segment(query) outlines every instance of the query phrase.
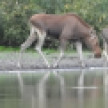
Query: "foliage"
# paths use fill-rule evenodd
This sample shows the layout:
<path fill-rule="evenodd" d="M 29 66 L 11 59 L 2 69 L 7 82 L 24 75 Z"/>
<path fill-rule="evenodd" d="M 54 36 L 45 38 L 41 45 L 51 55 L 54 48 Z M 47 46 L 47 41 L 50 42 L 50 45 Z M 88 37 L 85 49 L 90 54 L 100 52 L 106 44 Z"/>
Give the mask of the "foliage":
<path fill-rule="evenodd" d="M 69 0 L 0 0 L 1 4 L 0 2 L 0 45 L 11 46 L 19 46 L 29 35 L 29 19 L 32 14 L 41 13 L 41 12 L 48 13 L 52 13 L 61 14 L 70 12 L 72 13 L 76 13 L 80 16 L 88 23 L 95 28 L 98 32 L 101 31 L 102 28 L 108 25 L 108 13 L 107 15 L 108 9 L 108 0 Z M 57 46 L 58 42 L 54 41 L 56 42 L 52 43 L 50 46 L 52 47 Z M 48 40 L 47 41 L 45 46 L 47 47 L 50 45 L 46 44 L 51 42 Z M 57 44 L 55 45 L 54 43 L 55 43 Z"/>
<path fill-rule="evenodd" d="M 3 16 L 0 18 L 1 20 L 0 19 L 1 23 L 1 25 L 0 26 L 2 30 L 1 31 L 3 32 L 1 36 L 1 43 L 0 41 L 1 45 L 11 46 L 10 45 L 14 46 L 15 44 L 15 46 L 21 44 L 27 37 L 29 33 L 29 25 L 28 27 L 29 23 L 28 20 L 30 16 L 36 12 L 37 13 L 36 9 L 37 11 L 37 9 L 40 10 L 39 6 L 35 7 L 37 6 L 35 5 L 31 3 L 32 4 L 18 4 L 14 3 L 14 5 L 12 2 L 8 4 L 7 2 L 2 2 L 1 6 L 0 7 L 0 16 Z M 34 7 L 36 8 L 31 8 Z"/>

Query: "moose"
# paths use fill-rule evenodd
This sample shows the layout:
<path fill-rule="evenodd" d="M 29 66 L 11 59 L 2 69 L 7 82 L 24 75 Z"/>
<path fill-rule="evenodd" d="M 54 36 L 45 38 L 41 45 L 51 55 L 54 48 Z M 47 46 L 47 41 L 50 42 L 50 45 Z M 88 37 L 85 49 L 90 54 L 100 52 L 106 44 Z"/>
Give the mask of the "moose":
<path fill-rule="evenodd" d="M 60 50 L 60 54 L 58 56 L 57 60 L 53 65 L 53 67 L 59 66 L 58 65 L 62 59 L 64 55 L 64 51 L 66 48 L 67 42 L 70 40 L 72 40 L 76 42 L 77 49 L 80 56 L 80 61 L 83 61 L 81 42 L 83 42 L 92 49 L 93 52 L 95 57 L 97 58 L 101 57 L 101 47 L 100 49 L 98 38 L 94 29 L 89 25 L 80 17 L 76 14 L 70 13 L 66 14 L 61 14 L 63 15 L 55 14 L 35 14 L 32 16 L 31 17 L 29 21 L 30 23 L 30 35 L 27 39 L 21 46 L 20 55 L 18 63 L 19 68 L 21 66 L 20 61 L 21 63 L 21 58 L 22 54 L 25 50 L 27 48 L 37 39 L 38 41 L 36 45 L 35 50 L 40 54 L 44 61 L 47 67 L 50 67 L 50 65 L 48 61 L 42 51 L 43 50 L 41 50 L 46 37 L 47 36 L 49 36 L 58 39 L 60 43 L 59 50 Z M 83 65 L 83 62 L 82 63 Z"/>

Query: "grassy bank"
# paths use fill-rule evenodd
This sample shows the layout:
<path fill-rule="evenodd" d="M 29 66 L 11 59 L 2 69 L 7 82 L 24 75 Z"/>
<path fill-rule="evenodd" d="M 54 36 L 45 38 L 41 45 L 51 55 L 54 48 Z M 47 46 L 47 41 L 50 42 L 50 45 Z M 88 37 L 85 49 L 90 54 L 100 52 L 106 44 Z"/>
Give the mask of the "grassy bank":
<path fill-rule="evenodd" d="M 0 46 L 0 52 L 19 52 L 20 51 L 20 47 L 16 47 L 6 46 Z M 59 50 L 57 49 L 50 49 L 52 48 L 48 49 L 50 48 L 44 49 L 46 48 L 42 49 L 46 54 L 55 53 L 59 53 Z M 68 53 L 76 53 L 76 49 L 69 49 L 64 52 Z M 25 51 L 28 52 L 35 52 L 34 48 L 29 48 Z M 86 49 L 83 49 L 84 54 L 85 53 L 87 53 L 92 52 Z"/>
<path fill-rule="evenodd" d="M 0 46 L 0 51 L 19 51 L 19 47 L 15 47 L 7 46 L 9 47 L 5 46 Z"/>
<path fill-rule="evenodd" d="M 15 52 L 13 51 L 18 52 L 20 51 L 20 47 L 16 47 L 6 46 L 0 46 L 0 52 Z M 43 49 L 43 51 L 45 51 L 47 53 L 54 53 L 58 51 L 55 49 Z M 35 49 L 33 48 L 30 48 L 26 49 L 26 52 L 35 52 Z"/>

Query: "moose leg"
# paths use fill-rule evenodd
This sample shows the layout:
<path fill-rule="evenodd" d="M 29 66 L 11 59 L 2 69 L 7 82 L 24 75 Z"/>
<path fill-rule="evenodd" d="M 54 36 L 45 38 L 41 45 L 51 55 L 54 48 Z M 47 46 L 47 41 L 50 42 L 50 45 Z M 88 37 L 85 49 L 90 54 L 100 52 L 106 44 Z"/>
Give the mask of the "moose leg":
<path fill-rule="evenodd" d="M 103 53 L 107 60 L 108 62 L 108 45 L 104 40 L 103 43 L 104 48 Z"/>
<path fill-rule="evenodd" d="M 30 35 L 27 39 L 21 46 L 20 52 L 18 60 L 18 63 L 17 65 L 20 69 L 21 66 L 22 54 L 33 42 L 34 40 L 35 42 L 36 37 L 34 29 L 34 27 L 31 27 L 30 34 Z"/>
<path fill-rule="evenodd" d="M 41 31 L 38 29 L 36 29 L 37 35 L 39 36 L 38 40 L 39 38 L 38 43 L 35 48 L 36 51 L 37 49 L 37 51 L 42 57 L 44 61 L 48 68 L 49 67 L 50 67 L 48 60 L 47 60 L 42 52 L 41 48 L 42 48 L 46 35 L 46 32 L 45 31 Z"/>
<path fill-rule="evenodd" d="M 64 55 L 64 50 L 62 49 L 60 49 L 60 54 L 57 60 L 54 64 L 53 67 L 57 67 L 59 63 L 62 59 Z"/>
<path fill-rule="evenodd" d="M 65 38 L 61 39 L 60 40 L 60 54 L 57 59 L 58 60 L 54 63 L 53 67 L 57 67 L 60 62 L 62 59 L 64 55 L 64 50 L 66 49 L 67 39 L 63 39 Z"/>
<path fill-rule="evenodd" d="M 82 68 L 83 67 L 85 67 L 85 64 L 83 60 L 83 58 L 82 47 L 82 43 L 78 41 L 76 43 L 76 47 L 80 60 Z"/>

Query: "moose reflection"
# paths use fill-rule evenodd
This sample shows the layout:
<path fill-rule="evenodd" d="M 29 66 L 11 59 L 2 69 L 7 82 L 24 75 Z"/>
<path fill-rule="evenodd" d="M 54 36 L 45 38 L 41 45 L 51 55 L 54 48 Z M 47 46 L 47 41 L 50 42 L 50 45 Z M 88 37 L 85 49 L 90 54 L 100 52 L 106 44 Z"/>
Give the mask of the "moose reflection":
<path fill-rule="evenodd" d="M 7 106 L 4 108 L 10 108 L 14 106 L 14 108 L 40 108 L 66 108 L 68 105 L 68 108 L 91 108 L 89 107 L 96 108 L 107 108 L 108 106 L 108 70 L 95 70 L 95 71 L 83 69 L 84 70 L 74 71 L 49 71 L 45 72 L 40 71 L 31 73 L 0 73 L 1 77 L 3 77 L 3 79 L 0 85 L 0 95 L 1 93 L 0 102 L 1 100 L 0 106 L 1 108 L 5 106 Z"/>

